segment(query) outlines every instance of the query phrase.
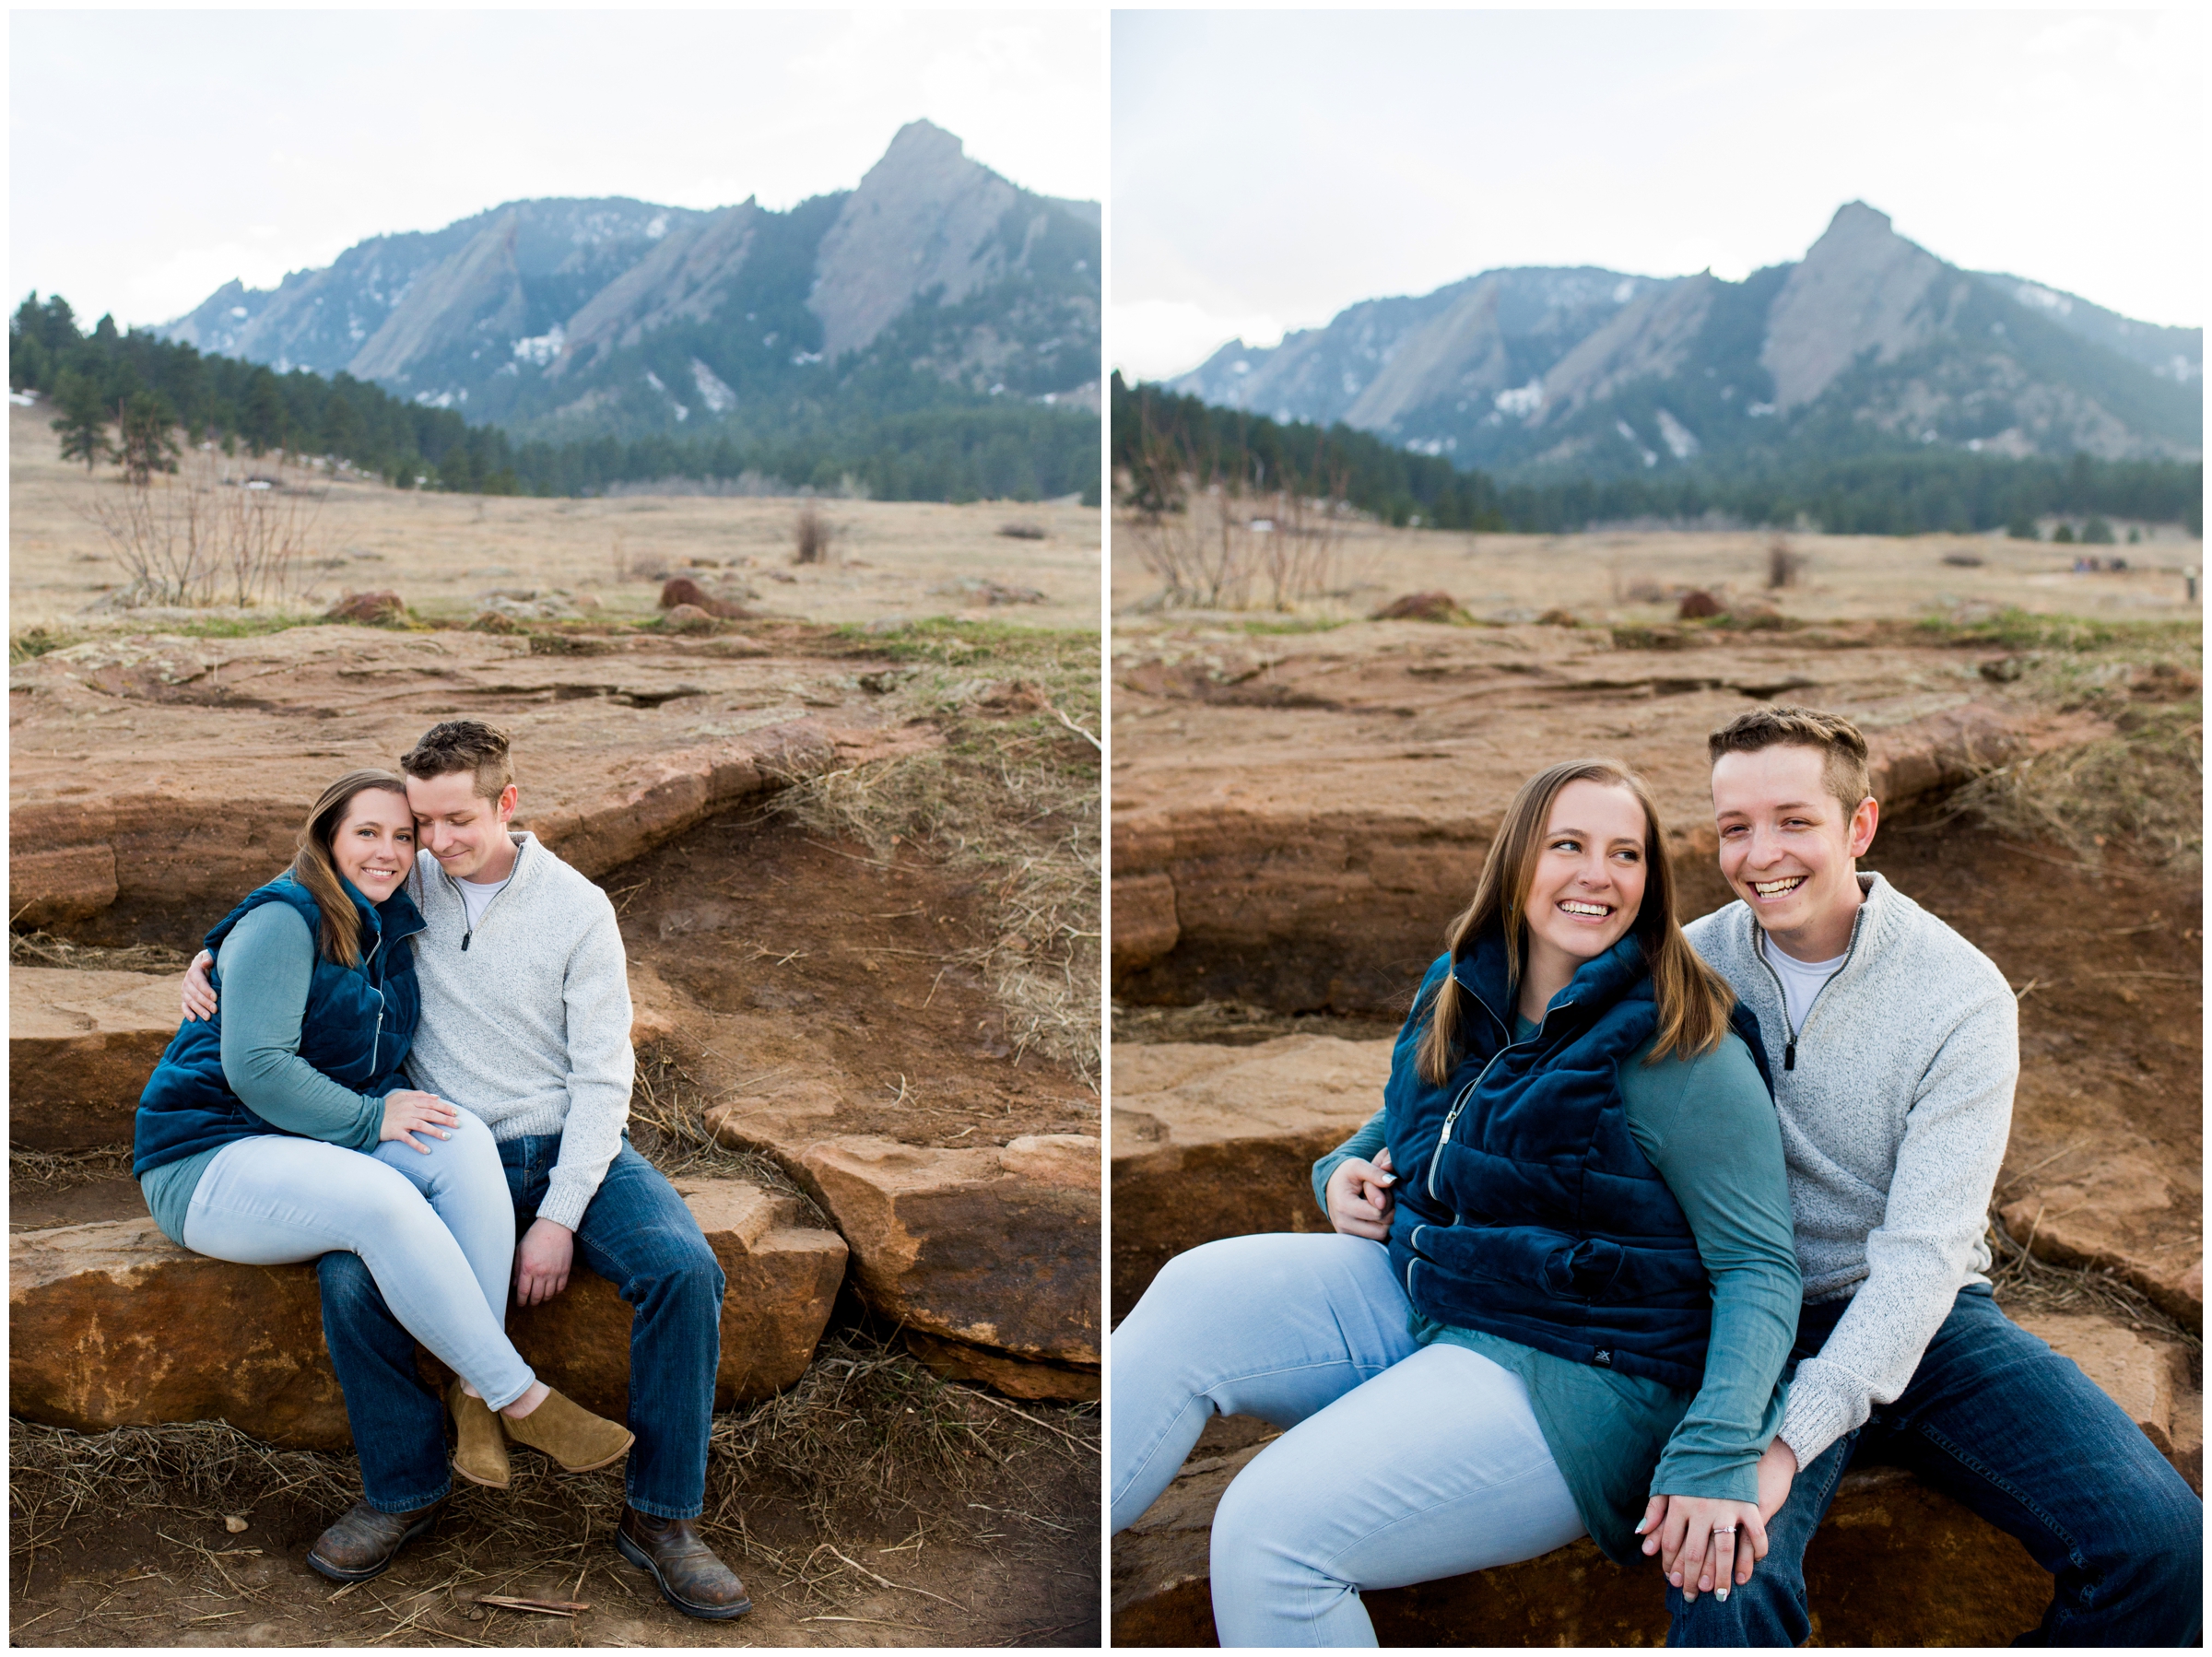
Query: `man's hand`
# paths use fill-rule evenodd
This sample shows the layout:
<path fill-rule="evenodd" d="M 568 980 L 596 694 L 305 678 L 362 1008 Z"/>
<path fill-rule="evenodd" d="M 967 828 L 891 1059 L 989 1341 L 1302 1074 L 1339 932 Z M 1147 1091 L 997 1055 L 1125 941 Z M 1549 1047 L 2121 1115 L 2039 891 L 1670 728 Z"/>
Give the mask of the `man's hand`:
<path fill-rule="evenodd" d="M 565 1289 L 572 1263 L 573 1232 L 568 1228 L 541 1217 L 532 1224 L 518 1245 L 515 1260 L 515 1300 L 518 1305 L 533 1306 L 553 1299 Z"/>
<path fill-rule="evenodd" d="M 1724 1604 L 1732 1589 L 1749 1581 L 1756 1560 L 1766 1557 L 1769 1547 L 1762 1504 L 1696 1497 L 1653 1495 L 1639 1530 L 1643 1535 L 1642 1552 L 1658 1555 L 1668 1581 L 1692 1604 L 1700 1592 L 1712 1592 Z"/>
<path fill-rule="evenodd" d="M 188 1022 L 213 1018 L 217 1011 L 218 998 L 207 975 L 214 958 L 204 948 L 194 958 L 186 972 L 181 999 L 183 1019 Z"/>
<path fill-rule="evenodd" d="M 1396 1181 L 1388 1147 L 1382 1150 L 1372 1163 L 1357 1158 L 1348 1158 L 1333 1170 L 1324 1188 L 1328 1218 L 1335 1231 L 1380 1241 L 1388 1240 L 1393 1196 L 1389 1188 Z"/>
<path fill-rule="evenodd" d="M 1758 1503 L 1761 1523 L 1771 1522 L 1786 1500 L 1799 1466 L 1794 1451 L 1777 1436 L 1763 1454 L 1758 1467 Z"/>

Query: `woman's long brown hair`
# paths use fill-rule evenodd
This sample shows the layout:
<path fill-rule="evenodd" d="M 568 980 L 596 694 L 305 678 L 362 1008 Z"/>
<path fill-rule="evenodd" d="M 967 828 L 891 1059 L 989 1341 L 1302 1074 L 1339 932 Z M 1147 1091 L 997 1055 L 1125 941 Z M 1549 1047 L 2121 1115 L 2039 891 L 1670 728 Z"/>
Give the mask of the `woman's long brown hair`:
<path fill-rule="evenodd" d="M 406 798 L 406 781 L 394 773 L 373 769 L 349 772 L 331 783 L 317 800 L 299 835 L 296 854 L 288 872 L 315 898 L 321 912 L 319 947 L 324 958 L 354 969 L 361 963 L 359 918 L 336 866 L 331 847 L 356 795 L 371 789 L 382 789 Z"/>
<path fill-rule="evenodd" d="M 1734 992 L 1690 947 L 1675 915 L 1675 885 L 1658 813 L 1648 785 L 1637 773 L 1615 760 L 1590 758 L 1558 763 L 1527 781 L 1514 795 L 1482 869 L 1471 904 L 1452 923 L 1446 940 L 1454 965 L 1480 934 L 1495 927 L 1507 938 L 1509 984 L 1517 985 L 1526 951 L 1526 905 L 1547 826 L 1558 795 L 1568 784 L 1583 780 L 1630 791 L 1644 814 L 1646 879 L 1642 900 L 1630 930 L 1639 939 L 1651 970 L 1659 1028 L 1647 1064 L 1675 1052 L 1688 1057 L 1717 1047 L 1728 1032 Z M 1459 1059 L 1462 990 L 1449 971 L 1437 992 L 1416 1065 L 1423 1079 L 1439 1086 L 1449 1082 Z"/>

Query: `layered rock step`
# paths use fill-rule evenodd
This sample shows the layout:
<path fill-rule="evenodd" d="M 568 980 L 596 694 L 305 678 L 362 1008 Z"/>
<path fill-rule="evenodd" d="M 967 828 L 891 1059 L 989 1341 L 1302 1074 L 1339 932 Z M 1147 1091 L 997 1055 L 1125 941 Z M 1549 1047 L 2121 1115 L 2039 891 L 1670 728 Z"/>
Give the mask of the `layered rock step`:
<path fill-rule="evenodd" d="M 314 1265 L 249 1267 L 206 1259 L 168 1242 L 147 1217 L 23 1232 L 11 1237 L 9 1410 L 26 1418 L 92 1432 L 124 1425 L 219 1418 L 267 1442 L 323 1450 L 351 1442 L 340 1389 L 326 1353 Z M 742 1180 L 679 1180 L 675 1182 L 725 1272 L 716 1407 L 766 1396 L 795 1381 L 811 1359 L 843 1276 L 848 1249 L 839 1235 L 804 1222 L 798 1202 Z M 579 1266 L 564 1294 L 542 1307 L 514 1310 L 508 1320 L 514 1343 L 547 1382 L 592 1408 L 618 1419 L 627 1412 L 630 1310 L 614 1287 Z"/>
<path fill-rule="evenodd" d="M 2052 1594 L 2052 1579 L 2016 1539 L 1900 1468 L 1877 1466 L 1847 1473 L 1805 1560 L 1816 1645 L 2002 1646 L 2038 1623 Z M 1664 1586 L 1654 1565 L 1628 1569 L 1611 1563 L 1588 1538 L 1526 1562 L 1362 1596 L 1382 1646 L 1602 1646 L 1663 1644 L 1668 1628 Z M 1112 1546 L 1112 1641 L 1118 1647 L 1217 1645 L 1208 1580 L 1208 1540 L 1214 1511 L 1230 1483 L 1273 1434 L 1238 1416 L 1215 1423 L 1169 1489 Z M 2188 1392 L 2179 1349 L 2151 1342 L 2100 1316 L 2023 1314 L 2018 1320 L 2077 1361 L 2159 1441 L 2174 1430 L 2201 1432 L 2201 1398 Z"/>
<path fill-rule="evenodd" d="M 1762 699 L 1788 698 L 1849 713 L 1868 734 L 1876 787 L 1888 811 L 2000 763 L 2109 731 L 2092 717 L 2041 709 L 1974 676 L 1975 656 L 1953 652 L 1934 674 L 1928 653 L 1882 648 L 1811 650 L 1771 633 L 1752 640 L 1687 639 L 1683 650 L 1619 649 L 1606 630 L 1535 628 L 1461 629 L 1379 623 L 1263 642 L 1166 642 L 1118 661 L 1113 804 L 1114 972 L 1117 993 L 1147 1005 L 1215 1000 L 1352 1014 L 1399 1014 L 1455 910 L 1465 904 L 1512 793 L 1546 761 L 1595 750 L 1617 756 L 1642 770 L 1656 793 L 1690 914 L 1727 900 L 1715 873 L 1705 736 Z"/>
<path fill-rule="evenodd" d="M 1392 1045 L 1298 1034 L 1243 1047 L 1187 1043 L 1115 1046 L 1112 1139 L 1113 1319 L 1124 1318 L 1167 1259 L 1208 1240 L 1259 1232 L 1327 1230 L 1327 1223 L 1311 1192 L 1311 1164 L 1359 1129 L 1380 1106 Z"/>
<path fill-rule="evenodd" d="M 854 1287 L 872 1311 L 904 1327 L 916 1354 L 944 1375 L 984 1381 L 1013 1396 L 1083 1400 L 1100 1396 L 1100 1332 L 1101 1144 L 1083 1134 L 1025 1134 L 1002 1146 L 960 1150 L 915 1146 L 869 1134 L 807 1138 L 806 1118 L 749 1099 L 710 1109 L 708 1124 L 724 1145 L 773 1156 L 830 1216 L 851 1248 Z"/>
<path fill-rule="evenodd" d="M 179 976 L 15 966 L 9 973 L 9 1140 L 12 1145 L 41 1151 L 64 1152 L 129 1143 L 139 1094 L 180 1023 Z"/>
<path fill-rule="evenodd" d="M 434 722 L 464 713 L 490 720 L 513 734 L 523 804 L 516 819 L 588 876 L 603 873 L 787 776 L 942 745 L 937 730 L 883 713 L 854 676 L 868 665 L 774 652 L 740 659 L 716 653 L 713 640 L 580 641 L 578 654 L 533 655 L 529 639 L 327 625 L 229 640 L 160 635 L 100 640 L 48 653 L 12 671 L 10 916 L 23 926 L 65 926 L 86 942 L 128 941 L 147 926 L 194 936 L 289 861 L 298 829 L 320 783 L 356 767 L 387 768 Z"/>

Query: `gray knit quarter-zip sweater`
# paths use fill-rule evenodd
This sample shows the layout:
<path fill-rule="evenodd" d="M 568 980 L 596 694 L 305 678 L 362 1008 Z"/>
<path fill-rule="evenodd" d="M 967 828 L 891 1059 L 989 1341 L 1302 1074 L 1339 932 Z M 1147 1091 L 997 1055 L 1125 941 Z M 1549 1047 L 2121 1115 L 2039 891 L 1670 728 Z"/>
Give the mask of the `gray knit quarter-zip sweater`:
<path fill-rule="evenodd" d="M 1780 983 L 1767 959 L 1770 944 L 1741 900 L 1687 926 L 1688 940 L 1759 1017 L 1768 1052 L 1789 1179 L 1797 1251 L 1806 1301 L 1853 1299 L 1821 1353 L 1798 1368 L 1779 1434 L 1804 1465 L 1902 1393 L 1959 1291 L 1987 1267 L 1986 1209 L 2007 1140 L 2018 1064 L 2018 1003 L 2001 972 L 1980 950 L 1877 875 L 1860 874 L 1864 899 L 1844 963 L 1821 989 L 1797 1031 L 1789 1031 Z"/>
<path fill-rule="evenodd" d="M 409 889 L 428 925 L 414 940 L 423 1007 L 407 1069 L 417 1086 L 480 1116 L 500 1141 L 538 1134 L 563 1136 L 539 1216 L 575 1229 L 618 1149 L 627 1119 L 634 1071 L 626 958 L 613 907 L 602 890 L 525 832 L 514 832 L 518 854 L 511 882 L 491 899 L 472 934 L 463 895 L 428 851 L 420 852 Z"/>

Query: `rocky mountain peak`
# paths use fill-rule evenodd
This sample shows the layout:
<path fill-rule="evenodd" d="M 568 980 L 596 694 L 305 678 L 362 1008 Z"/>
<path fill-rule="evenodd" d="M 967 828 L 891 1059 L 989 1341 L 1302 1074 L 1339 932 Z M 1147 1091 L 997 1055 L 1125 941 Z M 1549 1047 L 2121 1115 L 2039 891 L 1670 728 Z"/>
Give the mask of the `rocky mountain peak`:
<path fill-rule="evenodd" d="M 925 120 L 901 127 L 883 157 L 863 178 L 821 242 L 815 287 L 806 303 L 823 323 L 823 354 L 831 360 L 866 345 L 924 292 L 939 288 L 947 303 L 963 298 L 1003 267 L 985 247 L 1018 194 L 1012 184 L 966 156 L 961 140 Z"/>
<path fill-rule="evenodd" d="M 1947 268 L 1934 256 L 1894 232 L 1889 217 L 1856 200 L 1839 208 L 1830 226 L 1791 273 L 1772 305 L 1761 362 L 1773 376 L 1776 405 L 1785 412 L 1813 401 L 1865 350 L 1886 363 L 1930 338 L 1939 320 L 1925 301 Z"/>

